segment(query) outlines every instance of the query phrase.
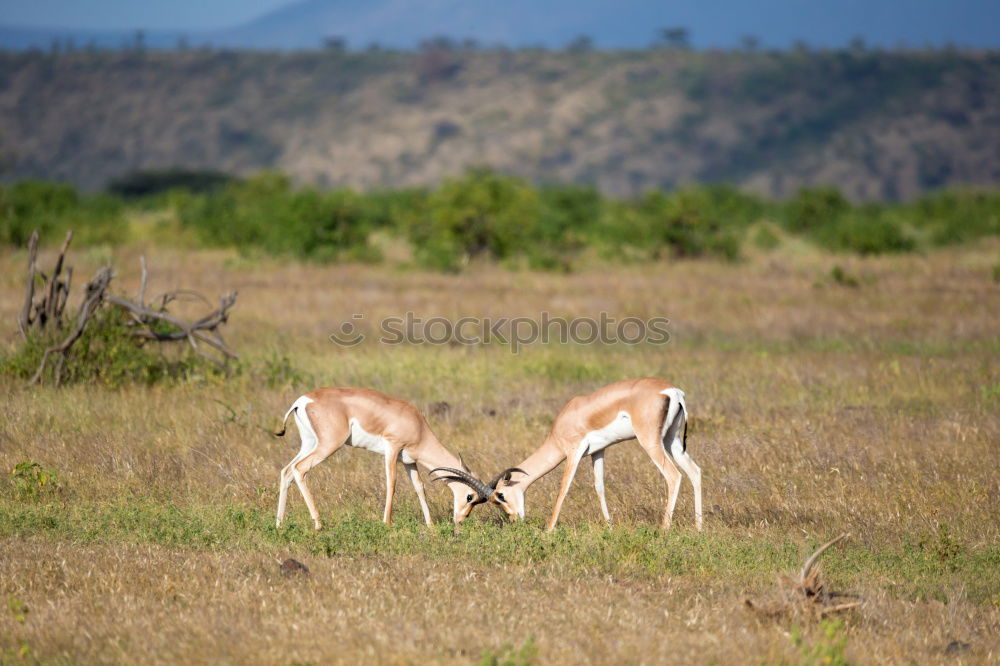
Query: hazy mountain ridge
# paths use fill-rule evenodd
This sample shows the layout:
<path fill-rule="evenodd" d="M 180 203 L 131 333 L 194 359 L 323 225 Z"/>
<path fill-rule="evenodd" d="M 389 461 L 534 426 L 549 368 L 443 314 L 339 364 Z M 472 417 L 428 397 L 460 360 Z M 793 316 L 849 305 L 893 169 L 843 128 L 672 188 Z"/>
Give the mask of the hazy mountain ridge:
<path fill-rule="evenodd" d="M 196 51 L 0 55 L 0 147 L 12 164 L 5 178 L 61 178 L 93 189 L 132 169 L 168 166 L 208 167 L 241 173 L 274 166 L 305 182 L 362 187 L 432 184 L 471 165 L 487 164 L 538 180 L 594 183 L 606 192 L 627 195 L 652 187 L 674 187 L 690 181 L 730 181 L 769 195 L 784 195 L 802 185 L 834 183 L 856 198 L 905 198 L 945 184 L 1000 184 L 1000 58 L 999 54 L 799 52 L 784 54 L 663 50 L 628 52 L 465 51 L 435 47 L 415 54 L 318 52 L 283 54 Z"/>

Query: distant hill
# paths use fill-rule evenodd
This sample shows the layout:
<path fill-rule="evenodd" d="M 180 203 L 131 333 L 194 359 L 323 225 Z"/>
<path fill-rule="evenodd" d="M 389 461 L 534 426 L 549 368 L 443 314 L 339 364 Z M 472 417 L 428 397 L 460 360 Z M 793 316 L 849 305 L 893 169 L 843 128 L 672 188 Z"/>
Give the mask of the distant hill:
<path fill-rule="evenodd" d="M 274 53 L 200 50 L 0 54 L 0 149 L 10 165 L 4 178 L 64 179 L 91 189 L 136 168 L 183 166 L 245 173 L 264 168 L 281 168 L 301 182 L 362 187 L 432 184 L 471 165 L 487 164 L 540 181 L 592 183 L 609 193 L 627 195 L 653 187 L 673 188 L 688 182 L 732 182 L 761 193 L 782 196 L 803 185 L 835 184 L 856 199 L 899 199 L 951 183 L 1000 185 L 1000 54 L 993 52 L 734 52 L 663 49 L 627 52 L 514 50 L 465 50 L 440 44 L 412 53 L 383 51 Z"/>

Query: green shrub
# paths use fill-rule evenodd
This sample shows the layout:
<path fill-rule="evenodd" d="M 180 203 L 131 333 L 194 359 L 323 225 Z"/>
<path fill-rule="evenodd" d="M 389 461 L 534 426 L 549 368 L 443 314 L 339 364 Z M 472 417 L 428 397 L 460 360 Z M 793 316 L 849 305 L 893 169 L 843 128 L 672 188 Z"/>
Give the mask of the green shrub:
<path fill-rule="evenodd" d="M 818 242 L 824 247 L 837 251 L 853 252 L 864 255 L 911 251 L 915 246 L 915 242 L 905 234 L 901 225 L 883 213 L 881 208 L 876 206 L 868 206 L 859 208 L 842 215 L 838 223 L 828 225 L 817 230 L 814 235 Z"/>
<path fill-rule="evenodd" d="M 708 188 L 696 188 L 681 191 L 668 195 L 658 191 L 647 193 L 639 203 L 639 213 L 645 219 L 640 228 L 645 244 L 650 244 L 655 256 L 661 256 L 664 250 L 677 257 L 717 256 L 729 260 L 738 259 L 741 244 L 739 222 L 733 219 L 728 219 L 714 197 L 714 191 Z"/>
<path fill-rule="evenodd" d="M 838 189 L 831 187 L 824 187 L 811 189 L 806 188 L 800 189 L 792 199 L 786 204 L 784 220 L 786 227 L 791 231 L 797 233 L 807 233 L 834 226 L 851 207 L 850 202 L 842 195 Z"/>
<path fill-rule="evenodd" d="M 543 207 L 537 190 L 521 179 L 505 176 L 487 169 L 473 169 L 460 178 L 445 181 L 428 199 L 426 219 L 416 220 L 409 230 L 419 264 L 441 270 L 456 270 L 464 261 L 482 256 L 498 260 L 530 255 L 542 236 L 541 220 Z M 555 238 L 553 242 L 560 244 L 563 238 Z"/>
<path fill-rule="evenodd" d="M 922 198 L 906 208 L 904 213 L 913 225 L 926 233 L 931 244 L 939 246 L 963 243 L 984 237 L 1000 235 L 1000 193 L 994 192 L 958 189 L 942 191 Z"/>
<path fill-rule="evenodd" d="M 781 243 L 781 239 L 770 225 L 763 225 L 756 230 L 753 236 L 753 242 L 755 246 L 763 250 L 772 250 L 777 248 Z"/>
<path fill-rule="evenodd" d="M 42 243 L 61 240 L 67 230 L 74 230 L 78 243 L 118 243 L 125 240 L 127 232 L 123 206 L 120 201 L 106 195 L 80 196 L 71 185 L 34 181 L 22 181 L 8 187 L 0 187 L 0 244 L 23 247 L 27 244 L 32 232 L 37 229 Z"/>
<path fill-rule="evenodd" d="M 287 255 L 319 261 L 346 259 L 365 261 L 378 261 L 381 255 L 368 242 L 371 231 L 386 222 L 376 207 L 370 205 L 371 200 L 350 190 L 323 192 L 313 189 L 294 190 L 286 176 L 274 173 L 263 173 L 244 182 L 231 184 L 220 192 L 194 197 L 182 202 L 179 213 L 182 226 L 195 230 L 205 244 L 220 246 L 231 246 L 244 249 L 258 248 L 270 254 Z"/>
<path fill-rule="evenodd" d="M 63 366 L 61 378 L 62 383 L 97 383 L 114 388 L 128 383 L 153 384 L 161 381 L 182 379 L 192 376 L 206 376 L 222 374 L 223 370 L 211 361 L 195 355 L 181 344 L 145 343 L 131 334 L 126 316 L 119 309 L 106 307 L 96 313 L 70 351 Z M 0 357 L 0 373 L 25 380 L 31 378 L 39 366 L 45 350 L 66 336 L 65 329 L 32 334 L 19 348 Z M 43 381 L 52 376 L 56 359 L 50 358 Z"/>
<path fill-rule="evenodd" d="M 56 468 L 46 467 L 34 461 L 25 461 L 16 464 L 10 475 L 10 482 L 16 497 L 22 500 L 32 500 L 58 493 L 61 489 Z"/>
<path fill-rule="evenodd" d="M 415 189 L 383 190 L 361 193 L 348 189 L 297 188 L 280 172 L 265 172 L 243 181 L 228 180 L 220 173 L 176 170 L 135 172 L 109 186 L 124 197 L 167 192 L 129 201 L 131 209 L 176 211 L 176 216 L 157 216 L 165 230 L 152 233 L 183 239 L 188 246 L 232 247 L 251 255 L 263 253 L 322 262 L 346 260 L 378 263 L 393 237 L 409 243 L 417 266 L 453 272 L 476 258 L 544 270 L 570 270 L 583 250 L 591 248 L 600 256 L 621 261 L 646 261 L 669 257 L 713 256 L 735 261 L 747 233 L 758 247 L 771 250 L 782 238 L 763 220 L 774 220 L 788 232 L 832 251 L 871 254 L 911 251 L 915 248 L 965 242 L 1000 234 L 1000 191 L 944 190 L 907 205 L 852 205 L 835 187 L 802 188 L 787 202 L 766 201 L 727 185 L 689 187 L 675 192 L 652 191 L 632 200 L 605 197 L 593 186 L 535 184 L 482 167 L 446 181 L 433 190 Z M 77 245 L 116 245 L 128 237 L 125 199 L 107 194 L 82 195 L 69 185 L 27 181 L 0 188 L 0 244 L 23 246 L 36 228 L 45 242 L 58 242 L 67 229 L 74 229 Z"/>
<path fill-rule="evenodd" d="M 605 200 L 594 186 L 558 185 L 549 185 L 538 189 L 542 204 L 534 241 L 526 249 L 528 263 L 533 268 L 552 270 L 567 270 L 571 268 L 573 259 L 587 244 L 605 210 Z"/>
<path fill-rule="evenodd" d="M 311 374 L 294 365 L 287 355 L 273 354 L 260 365 L 258 373 L 269 388 L 302 387 L 316 383 Z"/>
<path fill-rule="evenodd" d="M 4 244 L 16 246 L 26 246 L 32 232 L 37 229 L 43 239 L 47 239 L 60 229 L 59 221 L 62 215 L 72 210 L 78 204 L 78 197 L 74 188 L 70 185 L 32 181 L 22 181 L 11 186 L 0 188 L 0 213 L 4 222 L 0 228 L 0 239 Z"/>

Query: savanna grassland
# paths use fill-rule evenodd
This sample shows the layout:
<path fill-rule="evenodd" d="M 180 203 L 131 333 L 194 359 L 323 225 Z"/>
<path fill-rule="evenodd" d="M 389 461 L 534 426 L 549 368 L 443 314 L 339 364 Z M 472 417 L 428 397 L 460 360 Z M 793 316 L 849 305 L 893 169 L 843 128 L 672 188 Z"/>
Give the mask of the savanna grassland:
<path fill-rule="evenodd" d="M 4 377 L 0 442 L 0 661 L 56 663 L 668 663 L 992 663 L 1000 656 L 1000 291 L 995 278 L 1000 247 L 994 237 L 970 246 L 870 258 L 829 254 L 796 242 L 728 264 L 708 258 L 583 268 L 568 275 L 505 270 L 476 262 L 458 275 L 349 264 L 323 265 L 241 256 L 231 250 L 186 250 L 136 245 L 77 251 L 72 262 L 82 277 L 110 259 L 118 271 L 114 288 L 128 294 L 138 286 L 138 254 L 150 259 L 150 290 L 193 287 L 212 296 L 234 288 L 241 293 L 225 333 L 242 360 L 230 377 L 206 373 L 154 385 L 35 387 Z M 666 496 L 664 483 L 634 442 L 613 447 L 606 458 L 612 527 L 602 525 L 589 465 L 582 465 L 554 534 L 541 532 L 558 486 L 558 471 L 530 488 L 527 524 L 504 524 L 491 507 L 479 507 L 457 536 L 449 526 L 450 493 L 436 485 L 427 490 L 436 526 L 424 528 L 413 492 L 400 477 L 394 524 L 380 524 L 384 488 L 377 456 L 345 448 L 309 475 L 326 528 L 316 534 L 294 490 L 287 527 L 274 528 L 278 470 L 293 456 L 298 440 L 269 435 L 292 400 L 315 385 L 365 385 L 408 399 L 424 410 L 437 435 L 482 476 L 515 464 L 541 443 L 555 413 L 568 398 L 619 378 L 662 375 L 686 390 L 692 418 L 687 445 L 704 472 L 705 530 L 695 532 L 690 484 L 685 481 L 671 531 L 656 530 Z M 598 316 L 669 317 L 668 345 L 533 345 L 515 355 L 503 344 L 473 346 L 385 345 L 370 339 L 352 349 L 335 346 L 327 337 L 358 312 L 372 335 L 380 319 L 409 311 L 424 317 Z M 822 575 L 828 587 L 860 596 L 862 606 L 823 621 L 802 613 L 771 620 L 747 608 L 744 601 L 780 600 L 783 574 L 792 574 L 818 545 L 843 531 L 852 536 L 824 555 Z M 11 346 L 23 291 L 24 252 L 6 251 L 0 259 L 0 318 Z M 291 556 L 308 565 L 311 575 L 284 577 L 278 563 Z"/>

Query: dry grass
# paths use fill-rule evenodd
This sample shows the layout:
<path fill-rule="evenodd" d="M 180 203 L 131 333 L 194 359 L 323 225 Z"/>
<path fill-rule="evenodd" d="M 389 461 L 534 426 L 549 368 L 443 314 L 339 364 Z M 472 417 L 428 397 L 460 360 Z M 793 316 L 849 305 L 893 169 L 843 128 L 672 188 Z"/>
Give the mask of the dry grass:
<path fill-rule="evenodd" d="M 920 256 L 865 260 L 787 251 L 733 266 L 704 262 L 589 270 L 567 277 L 477 268 L 460 277 L 349 266 L 323 267 L 248 261 L 228 254 L 152 250 L 152 289 L 192 285 L 210 293 L 239 288 L 229 339 L 253 368 L 230 380 L 196 379 L 179 384 L 114 391 L 85 386 L 27 389 L 3 379 L 0 470 L 28 459 L 56 469 L 61 489 L 26 497 L 0 481 L 0 587 L 12 610 L 0 610 L 0 659 L 85 662 L 476 662 L 484 654 L 512 658 L 533 636 L 538 662 L 837 662 L 992 662 L 1000 652 L 1000 525 L 999 292 L 991 276 L 999 246 L 993 245 Z M 615 527 L 602 528 L 588 467 L 582 467 L 555 535 L 540 535 L 559 480 L 547 477 L 528 493 L 529 526 L 502 527 L 490 510 L 479 510 L 461 537 L 419 527 L 413 492 L 401 482 L 396 526 L 382 529 L 379 460 L 361 451 L 344 450 L 314 472 L 312 485 L 329 530 L 314 536 L 299 497 L 293 497 L 289 530 L 272 529 L 277 469 L 291 457 L 293 444 L 265 434 L 306 383 L 368 385 L 409 399 L 424 408 L 443 399 L 453 408 L 430 421 L 442 439 L 483 475 L 516 462 L 540 443 L 557 408 L 571 396 L 621 377 L 662 375 L 686 389 L 693 416 L 689 447 L 706 474 L 706 532 L 694 534 L 689 486 L 684 487 L 671 534 L 655 532 L 665 495 L 662 482 L 634 444 L 619 445 L 608 454 L 608 496 Z M 357 311 L 370 322 L 411 310 L 424 316 L 612 315 L 668 316 L 673 340 L 664 347 L 532 347 L 515 357 L 502 347 L 333 346 L 326 336 Z M 846 530 L 853 538 L 824 555 L 824 579 L 831 587 L 861 595 L 865 602 L 834 625 L 763 620 L 743 607 L 743 598 L 765 596 L 819 544 Z M 0 257 L 0 318 L 12 324 L 19 305 L 21 255 Z M 277 389 L 264 386 L 259 367 L 284 354 L 302 373 Z M 121 288 L 137 285 L 137 247 L 115 252 Z M 311 576 L 282 577 L 277 564 L 289 555 L 309 565 Z M 859 279 L 860 288 L 843 287 L 828 278 L 835 262 Z M 444 490 L 429 496 L 436 520 L 448 517 Z M 77 274 L 88 275 L 102 256 L 77 258 Z"/>

